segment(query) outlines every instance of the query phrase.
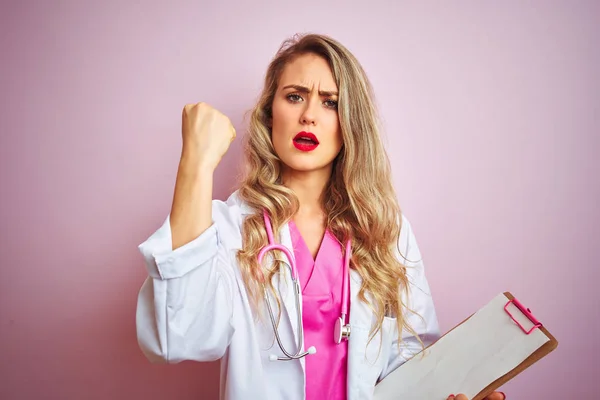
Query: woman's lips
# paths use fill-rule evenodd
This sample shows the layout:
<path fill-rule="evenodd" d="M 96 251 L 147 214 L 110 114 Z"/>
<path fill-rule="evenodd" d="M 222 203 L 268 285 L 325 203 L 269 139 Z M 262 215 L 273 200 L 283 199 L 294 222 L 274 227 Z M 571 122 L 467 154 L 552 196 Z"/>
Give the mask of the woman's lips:
<path fill-rule="evenodd" d="M 299 150 L 307 152 L 313 150 L 317 148 L 319 144 L 318 140 L 314 134 L 310 132 L 303 132 L 305 131 L 299 133 L 294 137 L 293 142 L 294 146 Z"/>

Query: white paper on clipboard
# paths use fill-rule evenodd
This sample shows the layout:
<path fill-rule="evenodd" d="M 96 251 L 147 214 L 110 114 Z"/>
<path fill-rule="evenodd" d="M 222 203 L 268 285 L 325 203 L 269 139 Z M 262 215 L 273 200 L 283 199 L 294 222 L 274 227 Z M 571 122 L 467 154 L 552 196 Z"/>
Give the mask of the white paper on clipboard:
<path fill-rule="evenodd" d="M 427 349 L 425 357 L 418 354 L 391 373 L 375 387 L 374 400 L 444 400 L 452 393 L 463 393 L 471 399 L 490 384 L 516 367 L 550 339 L 540 329 L 535 329 L 528 335 L 511 319 L 504 309 L 508 299 L 504 294 L 500 294 L 466 321 L 445 335 Z M 512 302 L 507 309 L 520 324 L 527 330 L 534 325 Z"/>

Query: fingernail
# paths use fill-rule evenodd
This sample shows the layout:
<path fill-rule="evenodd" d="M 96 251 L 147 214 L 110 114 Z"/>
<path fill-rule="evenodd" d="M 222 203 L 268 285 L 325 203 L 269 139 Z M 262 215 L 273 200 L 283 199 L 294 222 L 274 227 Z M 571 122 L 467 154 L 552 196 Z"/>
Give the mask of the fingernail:
<path fill-rule="evenodd" d="M 503 396 L 503 400 L 507 399 L 506 398 L 506 396 L 504 392 L 500 392 Z"/>

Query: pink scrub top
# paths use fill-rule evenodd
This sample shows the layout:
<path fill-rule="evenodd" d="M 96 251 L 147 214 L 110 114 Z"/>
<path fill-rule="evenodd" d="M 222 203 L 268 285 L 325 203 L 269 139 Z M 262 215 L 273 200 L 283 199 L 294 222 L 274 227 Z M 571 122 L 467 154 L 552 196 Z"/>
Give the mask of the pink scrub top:
<path fill-rule="evenodd" d="M 322 399 L 339 400 L 346 399 L 347 383 L 347 364 L 348 342 L 344 340 L 338 345 L 334 340 L 334 328 L 336 319 L 340 317 L 342 298 L 343 274 L 343 257 L 341 245 L 330 232 L 326 231 L 315 260 L 313 258 L 296 225 L 291 220 L 289 226 L 302 293 L 303 305 L 303 324 L 305 339 L 305 348 L 315 346 L 317 350 L 316 354 L 305 356 L 306 374 L 306 400 Z"/>

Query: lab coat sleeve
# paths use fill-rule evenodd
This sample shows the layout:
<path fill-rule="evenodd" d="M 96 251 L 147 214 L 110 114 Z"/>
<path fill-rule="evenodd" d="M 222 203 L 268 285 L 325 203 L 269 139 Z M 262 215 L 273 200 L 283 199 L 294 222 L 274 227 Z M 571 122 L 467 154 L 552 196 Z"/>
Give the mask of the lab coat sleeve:
<path fill-rule="evenodd" d="M 409 284 L 409 290 L 404 296 L 404 301 L 408 308 L 405 312 L 405 317 L 418 336 L 418 337 L 404 329 L 399 348 L 397 331 L 395 329 L 387 365 L 383 370 L 380 379 L 382 379 L 409 359 L 422 350 L 422 346 L 418 339 L 419 336 L 426 347 L 435 341 L 440 337 L 440 331 L 437 316 L 429 286 L 425 274 L 424 264 L 410 223 L 404 216 L 403 218 L 399 249 L 400 253 L 400 260 L 407 268 L 407 273 Z"/>
<path fill-rule="evenodd" d="M 213 204 L 213 223 L 209 228 L 192 241 L 173 251 L 169 216 L 161 227 L 139 246 L 149 275 L 139 291 L 136 315 L 136 327 L 139 346 L 149 361 L 175 363 L 186 360 L 211 361 L 222 357 L 228 346 L 234 331 L 232 320 L 235 296 L 239 296 L 228 243 L 224 243 L 223 239 L 232 238 L 239 230 L 235 215 L 225 203 L 215 200 Z"/>

